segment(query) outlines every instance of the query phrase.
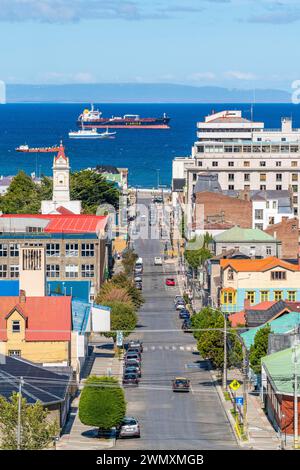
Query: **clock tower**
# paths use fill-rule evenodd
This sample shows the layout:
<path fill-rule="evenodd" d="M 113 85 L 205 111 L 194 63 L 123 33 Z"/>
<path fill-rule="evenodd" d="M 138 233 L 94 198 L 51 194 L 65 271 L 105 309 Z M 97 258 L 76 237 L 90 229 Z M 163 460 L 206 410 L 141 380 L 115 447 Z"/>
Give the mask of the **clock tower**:
<path fill-rule="evenodd" d="M 81 201 L 70 201 L 70 171 L 69 158 L 65 154 L 64 147 L 61 142 L 58 153 L 54 158 L 52 170 L 53 170 L 53 192 L 52 201 L 42 201 L 42 207 L 41 205 L 42 214 L 55 214 L 59 213 L 63 210 L 76 214 L 81 214 Z"/>

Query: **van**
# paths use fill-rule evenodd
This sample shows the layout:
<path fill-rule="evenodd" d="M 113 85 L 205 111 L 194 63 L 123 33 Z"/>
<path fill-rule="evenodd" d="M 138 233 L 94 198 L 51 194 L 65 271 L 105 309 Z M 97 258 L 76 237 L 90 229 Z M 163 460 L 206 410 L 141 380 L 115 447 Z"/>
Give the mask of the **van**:
<path fill-rule="evenodd" d="M 138 268 L 143 267 L 143 260 L 140 256 L 136 261 L 135 266 L 136 267 Z"/>

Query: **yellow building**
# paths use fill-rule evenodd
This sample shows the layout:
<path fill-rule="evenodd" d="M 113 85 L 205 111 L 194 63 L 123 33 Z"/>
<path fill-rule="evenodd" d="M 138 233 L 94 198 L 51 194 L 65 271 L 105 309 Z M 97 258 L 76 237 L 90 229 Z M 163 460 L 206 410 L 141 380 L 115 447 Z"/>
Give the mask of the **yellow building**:
<path fill-rule="evenodd" d="M 0 352 L 5 355 L 21 357 L 28 360 L 37 363 L 48 364 L 70 365 L 71 337 L 71 328 L 72 324 L 71 311 L 71 298 L 66 296 L 60 297 L 26 297 L 25 292 L 21 291 L 20 296 L 16 297 L 0 297 Z"/>

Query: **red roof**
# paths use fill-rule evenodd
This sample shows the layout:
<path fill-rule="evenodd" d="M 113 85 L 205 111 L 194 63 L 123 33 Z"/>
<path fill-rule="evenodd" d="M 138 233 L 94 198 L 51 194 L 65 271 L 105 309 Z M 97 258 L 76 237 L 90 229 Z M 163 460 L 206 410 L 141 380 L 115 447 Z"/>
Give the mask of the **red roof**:
<path fill-rule="evenodd" d="M 272 256 L 267 258 L 257 259 L 224 259 L 220 260 L 220 264 L 221 268 L 225 269 L 229 266 L 237 272 L 264 272 L 273 268 L 280 267 L 292 271 L 298 271 L 300 266 L 281 260 L 276 257 Z"/>
<path fill-rule="evenodd" d="M 64 147 L 61 142 L 58 152 L 58 153 L 55 158 L 55 160 L 59 159 L 61 157 L 66 160 L 67 160 L 67 158 L 65 154 Z"/>
<path fill-rule="evenodd" d="M 43 231 L 50 233 L 97 233 L 101 230 L 104 230 L 107 223 L 108 217 L 106 216 L 89 215 L 81 214 L 74 214 L 69 214 L 4 214 L 0 216 L 3 218 L 37 218 L 49 220 L 49 222 Z"/>
<path fill-rule="evenodd" d="M 247 307 L 248 310 L 266 310 L 273 306 L 278 301 L 264 301 L 257 304 Z"/>
<path fill-rule="evenodd" d="M 25 337 L 26 341 L 70 341 L 71 337 L 72 322 L 71 307 L 71 296 L 66 296 L 58 297 L 54 296 L 36 297 L 27 297 L 25 301 L 20 301 L 19 296 L 4 296 L 0 298 L 0 341 L 7 341 L 7 333 L 6 329 L 7 319 L 14 310 L 18 310 L 21 315 L 27 320 L 27 324 L 25 332 Z"/>
<path fill-rule="evenodd" d="M 229 321 L 231 322 L 231 326 L 234 327 L 236 327 L 240 325 L 245 325 L 245 313 L 244 311 L 240 311 L 240 312 L 233 313 L 228 316 Z"/>

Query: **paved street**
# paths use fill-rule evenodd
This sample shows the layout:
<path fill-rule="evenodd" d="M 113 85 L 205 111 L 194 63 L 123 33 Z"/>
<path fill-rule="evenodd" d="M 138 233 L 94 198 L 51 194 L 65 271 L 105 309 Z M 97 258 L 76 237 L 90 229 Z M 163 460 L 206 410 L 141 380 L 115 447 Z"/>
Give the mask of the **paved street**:
<path fill-rule="evenodd" d="M 199 355 L 195 350 L 195 342 L 192 335 L 181 331 L 181 321 L 174 309 L 173 298 L 179 291 L 178 287 L 165 287 L 165 279 L 168 274 L 175 276 L 175 263 L 164 263 L 163 267 L 153 266 L 153 257 L 162 253 L 163 243 L 158 240 L 136 240 L 134 244 L 136 251 L 144 260 L 143 293 L 146 301 L 139 313 L 139 324 L 134 336 L 143 340 L 144 345 L 142 379 L 138 388 L 126 389 L 128 408 L 127 414 L 138 418 L 141 425 L 141 439 L 118 440 L 116 449 L 233 449 L 238 448 L 236 441 L 205 362 L 199 359 Z M 171 380 L 178 375 L 189 377 L 192 389 L 188 394 L 173 393 L 171 389 Z"/>

